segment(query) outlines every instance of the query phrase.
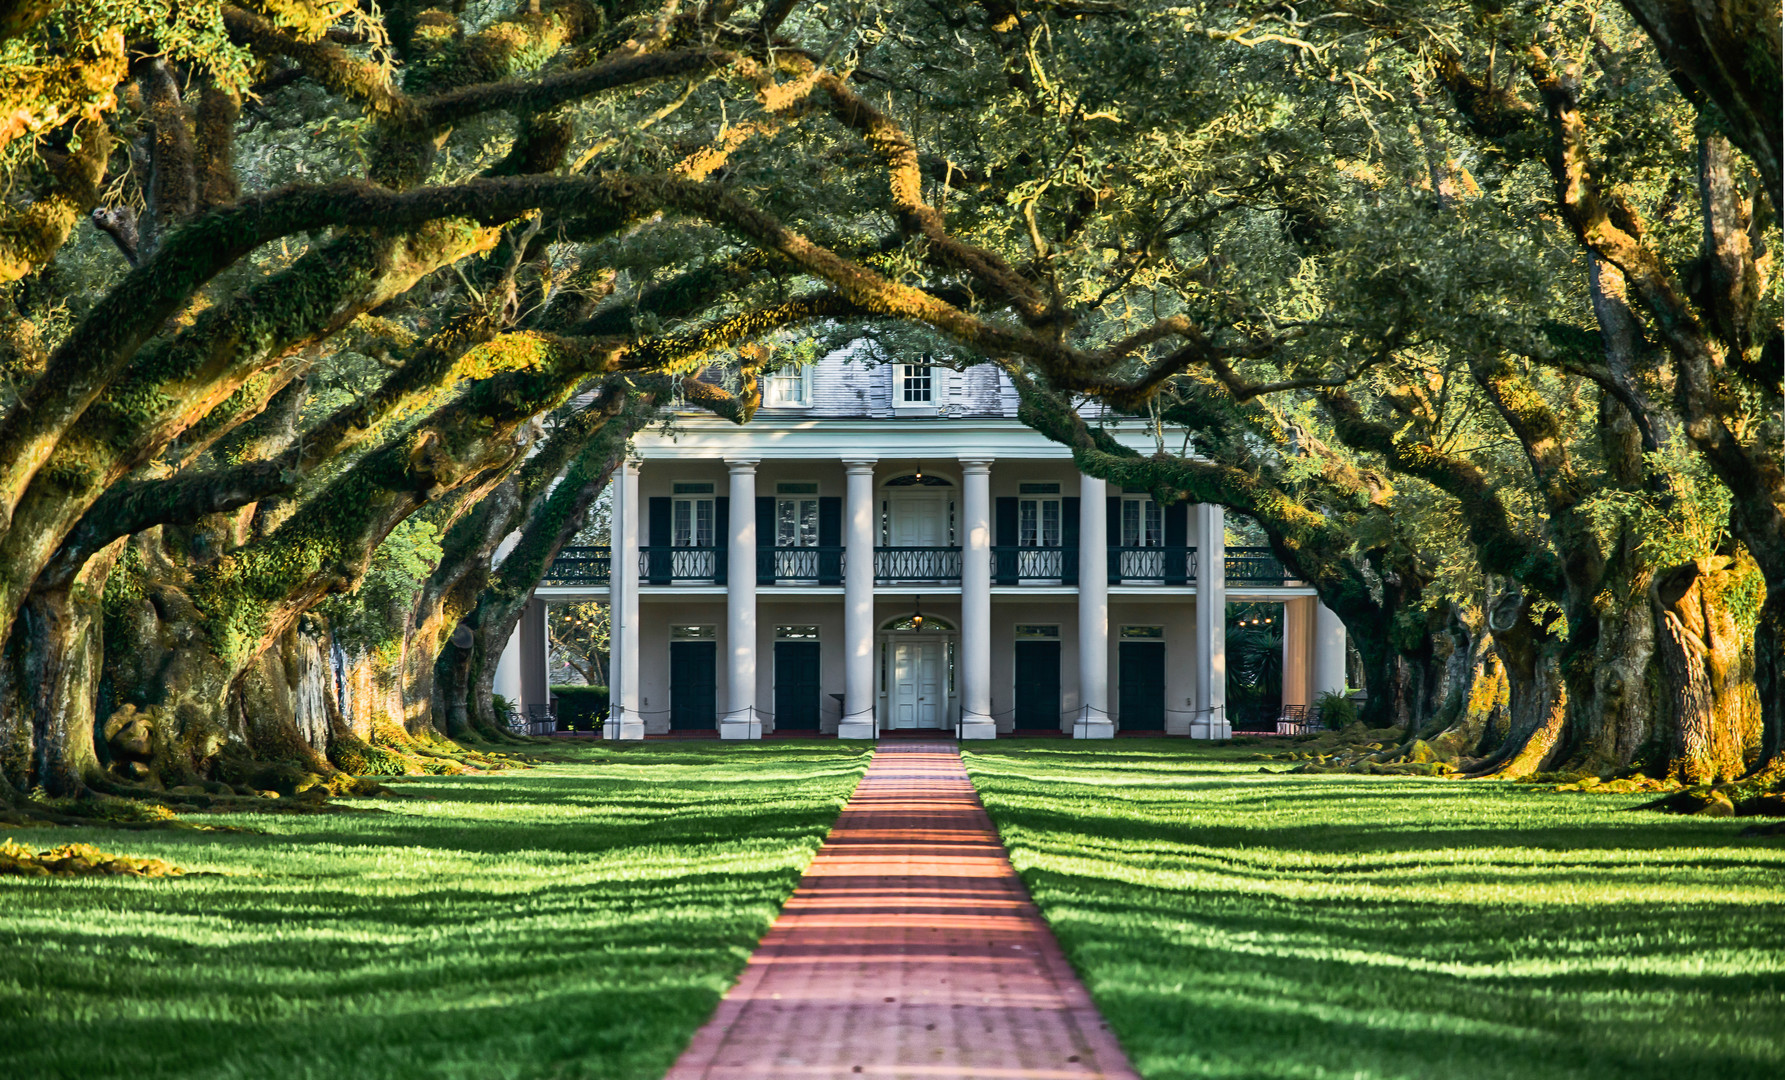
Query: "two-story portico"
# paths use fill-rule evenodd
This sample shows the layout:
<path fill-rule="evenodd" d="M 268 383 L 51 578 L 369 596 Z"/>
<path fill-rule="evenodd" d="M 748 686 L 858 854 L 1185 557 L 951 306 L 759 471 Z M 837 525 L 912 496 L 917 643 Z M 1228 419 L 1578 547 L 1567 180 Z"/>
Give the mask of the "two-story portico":
<path fill-rule="evenodd" d="M 1157 504 L 1144 492 L 1122 492 L 1077 472 L 1068 451 L 1023 427 L 995 373 L 897 365 L 866 367 L 828 357 L 796 387 L 770 385 L 767 407 L 747 426 L 687 414 L 641 434 L 613 485 L 613 557 L 596 548 L 567 552 L 539 591 L 519 636 L 523 656 L 498 678 L 519 679 L 522 700 L 544 700 L 543 605 L 605 595 L 612 612 L 609 738 L 714 728 L 727 739 L 801 730 L 864 739 L 894 729 L 945 729 L 967 739 L 1041 728 L 1096 738 L 1125 730 L 1219 738 L 1231 734 L 1224 707 L 1226 602 L 1233 598 L 1282 600 L 1286 616 L 1284 701 L 1308 704 L 1320 690 L 1344 688 L 1344 632 L 1265 550 L 1225 550 L 1225 522 L 1219 506 Z"/>

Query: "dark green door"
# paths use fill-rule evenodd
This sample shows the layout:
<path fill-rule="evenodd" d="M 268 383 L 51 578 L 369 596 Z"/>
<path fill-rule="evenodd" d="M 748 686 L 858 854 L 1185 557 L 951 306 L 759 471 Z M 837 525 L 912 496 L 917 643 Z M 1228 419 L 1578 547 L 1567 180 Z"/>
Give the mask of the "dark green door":
<path fill-rule="evenodd" d="M 1015 643 L 1014 673 L 1015 689 L 1014 726 L 1019 729 L 1058 729 L 1060 721 L 1060 643 L 1056 641 L 1020 641 Z"/>
<path fill-rule="evenodd" d="M 777 641 L 775 645 L 775 705 L 774 722 L 776 730 L 818 730 L 820 695 L 820 647 L 817 641 Z"/>
<path fill-rule="evenodd" d="M 1118 721 L 1123 731 L 1164 731 L 1164 702 L 1165 644 L 1158 641 L 1124 641 L 1119 644 L 1119 706 Z"/>
<path fill-rule="evenodd" d="M 672 730 L 710 730 L 716 728 L 716 643 L 711 641 L 679 641 L 670 643 L 670 725 Z"/>

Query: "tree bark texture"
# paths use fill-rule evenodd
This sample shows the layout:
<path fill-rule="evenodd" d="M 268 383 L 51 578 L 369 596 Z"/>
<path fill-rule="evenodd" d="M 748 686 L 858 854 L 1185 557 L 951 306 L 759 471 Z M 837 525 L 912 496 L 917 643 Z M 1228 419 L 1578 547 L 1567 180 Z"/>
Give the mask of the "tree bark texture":
<path fill-rule="evenodd" d="M 1738 779 L 1760 761 L 1764 740 L 1754 674 L 1751 635 L 1742 629 L 1726 598 L 1745 576 L 1758 572 L 1727 557 L 1710 557 L 1657 573 L 1650 590 L 1658 628 L 1659 651 L 1668 675 L 1674 718 L 1667 772 L 1688 785 Z"/>

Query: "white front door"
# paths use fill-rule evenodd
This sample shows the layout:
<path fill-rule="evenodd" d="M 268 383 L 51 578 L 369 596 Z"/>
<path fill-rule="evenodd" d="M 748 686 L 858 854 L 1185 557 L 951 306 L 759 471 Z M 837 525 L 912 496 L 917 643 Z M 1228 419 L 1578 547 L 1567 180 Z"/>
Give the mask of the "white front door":
<path fill-rule="evenodd" d="M 892 673 L 890 703 L 891 728 L 899 729 L 944 727 L 945 691 L 942 642 L 937 640 L 923 641 L 894 641 L 892 649 Z"/>
<path fill-rule="evenodd" d="M 896 495 L 893 500 L 892 547 L 936 547 L 944 544 L 945 496 L 938 493 Z"/>

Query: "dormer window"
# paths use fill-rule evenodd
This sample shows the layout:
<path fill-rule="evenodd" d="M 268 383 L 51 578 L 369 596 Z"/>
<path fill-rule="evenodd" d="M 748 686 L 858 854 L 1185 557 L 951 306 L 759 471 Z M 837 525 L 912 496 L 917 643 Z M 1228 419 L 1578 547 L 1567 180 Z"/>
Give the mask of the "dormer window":
<path fill-rule="evenodd" d="M 933 402 L 933 379 L 932 368 L 928 365 L 899 365 L 899 394 L 898 403 L 902 406 L 925 405 Z"/>
<path fill-rule="evenodd" d="M 766 408 L 808 408 L 811 403 L 811 392 L 810 367 L 802 367 L 778 372 L 765 376 L 762 389 L 762 405 Z"/>

